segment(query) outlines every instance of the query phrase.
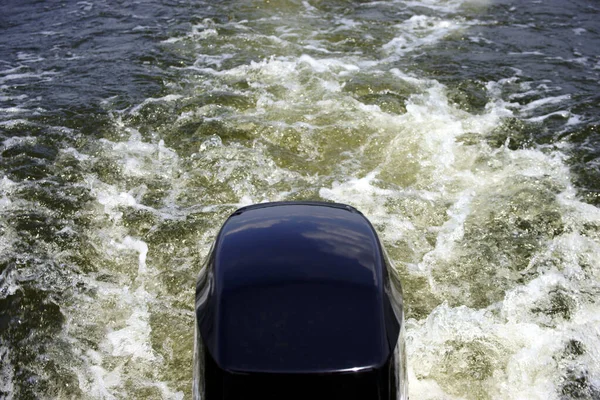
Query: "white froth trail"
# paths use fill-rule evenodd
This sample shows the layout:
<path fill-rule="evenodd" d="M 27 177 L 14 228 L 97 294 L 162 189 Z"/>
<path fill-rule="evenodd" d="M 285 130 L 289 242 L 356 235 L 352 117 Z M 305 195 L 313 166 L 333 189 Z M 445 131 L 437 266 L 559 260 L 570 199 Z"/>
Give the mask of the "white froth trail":
<path fill-rule="evenodd" d="M 456 139 L 473 131 L 483 138 L 499 125 L 504 117 L 514 115 L 513 106 L 495 97 L 495 85 L 490 85 L 490 101 L 484 114 L 472 115 L 452 107 L 444 96 L 444 87 L 435 85 L 409 101 L 404 115 L 393 117 L 379 115 L 376 121 L 401 127 L 384 152 L 379 165 L 364 177 L 351 177 L 320 190 L 321 197 L 338 202 L 350 202 L 365 212 L 379 230 L 386 245 L 394 249 L 400 242 L 408 242 L 422 256 L 415 262 L 395 260 L 413 275 L 422 275 L 428 280 L 430 293 L 441 299 L 461 299 L 469 288 L 469 275 L 463 275 L 464 282 L 449 283 L 438 275 L 446 265 L 458 262 L 465 246 L 473 246 L 465 238 L 466 225 L 475 223 L 481 214 L 506 206 L 515 199 L 503 198 L 504 193 L 518 193 L 531 190 L 537 196 L 548 196 L 566 226 L 563 233 L 541 243 L 521 274 L 532 273 L 538 276 L 524 285 L 509 286 L 500 300 L 482 309 L 441 304 L 426 319 L 409 321 L 407 327 L 411 397 L 422 399 L 497 398 L 516 399 L 555 399 L 567 371 L 595 382 L 600 375 L 595 350 L 600 339 L 595 317 L 589 316 L 594 303 L 581 292 L 596 292 L 600 270 L 600 245 L 597 234 L 592 238 L 586 236 L 587 224 L 599 226 L 600 210 L 577 200 L 562 153 L 533 149 L 511 150 L 507 147 L 492 149 L 482 142 L 475 146 L 465 146 Z M 446 217 L 435 224 L 410 214 L 410 205 L 446 203 Z M 388 170 L 401 170 L 411 166 L 410 158 L 416 159 L 418 180 L 408 187 L 391 184 Z M 572 339 L 590 351 L 576 360 L 560 360 Z M 515 207 L 514 217 L 526 219 L 544 211 L 532 208 L 524 212 Z M 567 300 L 567 311 L 555 305 L 555 294 L 564 292 Z M 562 98 L 548 98 L 524 108 L 525 113 L 533 107 L 560 102 Z M 500 274 L 512 274 L 510 265 L 489 265 Z M 423 241 L 422 235 L 435 232 L 435 247 Z M 536 199 L 529 207 L 541 207 Z M 552 188 L 552 194 L 546 193 L 547 188 Z"/>
<path fill-rule="evenodd" d="M 88 233 L 94 238 L 93 245 L 98 255 L 94 261 L 98 271 L 87 278 L 87 283 L 94 293 L 93 297 L 82 297 L 77 307 L 69 310 L 69 321 L 66 334 L 74 341 L 74 346 L 80 347 L 82 366 L 77 372 L 80 389 L 94 398 L 113 399 L 134 396 L 136 392 L 157 393 L 162 399 L 184 399 L 183 392 L 170 388 L 157 374 L 164 359 L 156 350 L 153 342 L 152 311 L 158 304 L 156 281 L 159 272 L 154 265 L 148 263 L 149 246 L 141 237 L 132 235 L 124 224 L 124 213 L 131 210 L 149 213 L 160 219 L 170 212 L 145 205 L 142 200 L 148 189 L 144 179 L 171 180 L 178 167 L 178 157 L 172 150 L 167 148 L 162 140 L 152 143 L 145 142 L 137 130 L 126 128 L 118 118 L 114 124 L 129 136 L 126 141 L 99 140 L 94 158 L 69 148 L 62 154 L 74 157 L 89 169 L 100 159 L 105 159 L 118 166 L 123 182 L 107 183 L 93 173 L 86 174 L 85 184 L 96 201 L 92 231 Z M 95 326 L 94 333 L 100 340 L 96 349 L 85 349 L 82 326 Z M 128 185 L 128 179 L 139 180 L 140 184 Z M 145 103 L 151 103 L 163 100 L 150 100 Z"/>

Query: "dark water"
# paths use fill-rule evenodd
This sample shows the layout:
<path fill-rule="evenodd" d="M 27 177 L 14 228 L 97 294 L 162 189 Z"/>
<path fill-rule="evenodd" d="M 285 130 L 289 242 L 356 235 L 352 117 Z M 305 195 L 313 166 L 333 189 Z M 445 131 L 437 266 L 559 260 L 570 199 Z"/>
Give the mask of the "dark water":
<path fill-rule="evenodd" d="M 594 1 L 513 1 L 437 0 L 364 2 L 279 0 L 227 2 L 149 1 L 5 1 L 0 4 L 0 398 L 28 399 L 43 398 L 191 398 L 194 282 L 203 259 L 221 223 L 234 208 L 253 202 L 303 199 L 340 201 L 356 206 L 373 221 L 403 278 L 407 308 L 407 338 L 411 399 L 596 399 L 600 398 L 599 306 L 600 282 L 600 4 Z"/>

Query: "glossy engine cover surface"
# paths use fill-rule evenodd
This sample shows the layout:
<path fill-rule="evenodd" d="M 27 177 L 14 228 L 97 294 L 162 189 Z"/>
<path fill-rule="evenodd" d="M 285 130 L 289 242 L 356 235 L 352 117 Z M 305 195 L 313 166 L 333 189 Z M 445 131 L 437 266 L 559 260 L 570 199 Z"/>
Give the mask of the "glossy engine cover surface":
<path fill-rule="evenodd" d="M 197 315 L 199 331 L 208 351 L 221 369 L 236 372 L 282 373 L 313 373 L 355 371 L 379 368 L 389 359 L 398 339 L 399 324 L 386 293 L 387 277 L 385 262 L 377 236 L 367 219 L 352 207 L 326 203 L 267 203 L 240 209 L 230 216 L 220 231 L 208 260 L 206 278 L 199 280 L 197 290 Z"/>

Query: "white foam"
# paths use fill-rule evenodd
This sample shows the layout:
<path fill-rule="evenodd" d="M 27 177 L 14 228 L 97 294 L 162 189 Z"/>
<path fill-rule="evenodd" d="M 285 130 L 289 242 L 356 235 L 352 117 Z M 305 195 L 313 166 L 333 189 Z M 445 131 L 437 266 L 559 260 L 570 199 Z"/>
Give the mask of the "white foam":
<path fill-rule="evenodd" d="M 567 94 L 567 95 L 556 96 L 548 97 L 536 100 L 529 103 L 521 107 L 521 112 L 529 112 L 538 108 L 548 105 L 554 104 L 558 104 L 571 99 L 571 96 Z"/>
<path fill-rule="evenodd" d="M 24 95 L 12 96 L 0 96 L 0 101 L 6 101 L 19 100 L 23 100 L 27 98 L 29 96 L 22 94 Z"/>
<path fill-rule="evenodd" d="M 304 7 L 307 12 L 317 12 L 318 10 L 309 3 L 310 2 L 304 0 L 302 3 Z"/>
<path fill-rule="evenodd" d="M 112 355 L 118 357 L 130 357 L 134 360 L 140 358 L 149 361 L 155 360 L 156 356 L 152 347 L 150 336 L 151 329 L 149 322 L 150 314 L 148 310 L 147 303 L 153 299 L 147 291 L 140 286 L 132 295 L 128 300 L 134 302 L 133 312 L 126 322 L 126 326 L 118 330 L 107 333 L 107 340 L 110 345 L 110 350 Z"/>
<path fill-rule="evenodd" d="M 123 214 L 119 212 L 115 214 L 114 210 L 121 206 L 135 206 L 137 203 L 135 199 L 131 194 L 123 192 L 117 193 L 116 190 L 111 190 L 100 191 L 96 189 L 96 197 L 99 203 L 104 206 L 105 213 L 112 215 L 113 218 L 117 217 L 118 219 Z"/>
<path fill-rule="evenodd" d="M 95 398 L 111 400 L 118 398 L 111 393 L 111 389 L 120 384 L 118 376 L 114 373 L 107 373 L 103 368 L 94 365 L 89 367 L 84 375 L 81 371 L 77 371 L 79 387 L 86 393 Z"/>
<path fill-rule="evenodd" d="M 338 59 L 316 59 L 308 55 L 302 55 L 298 61 L 310 65 L 313 70 L 318 73 L 329 72 L 333 72 L 337 70 L 354 71 L 358 71 L 359 67 L 355 65 L 344 62 Z"/>
<path fill-rule="evenodd" d="M 0 274 L 0 298 L 3 299 L 14 294 L 21 288 L 19 280 L 22 276 L 16 268 L 6 267 Z M 1 254 L 7 254 L 13 251 L 14 245 L 16 241 L 14 232 L 5 232 L 0 241 L 0 248 Z M 6 211 L 6 207 L 0 206 L 2 211 Z"/>
<path fill-rule="evenodd" d="M 331 54 L 332 52 L 324 48 L 319 47 L 315 45 L 309 45 L 311 44 L 303 46 L 304 49 L 309 50 L 317 51 L 323 53 L 327 54 Z"/>
<path fill-rule="evenodd" d="M 146 243 L 139 239 L 133 238 L 127 235 L 121 243 L 116 243 L 116 247 L 121 250 L 131 249 L 139 253 L 138 260 L 138 278 L 147 272 L 146 259 L 148 251 L 148 247 Z"/>
<path fill-rule="evenodd" d="M 120 142 L 112 142 L 103 138 L 99 142 L 111 150 L 111 155 L 119 159 L 120 164 L 124 166 L 123 173 L 128 176 L 135 177 L 142 177 L 147 176 L 155 171 L 160 171 L 160 175 L 166 179 L 170 179 L 175 172 L 174 169 L 177 165 L 178 157 L 174 151 L 166 147 L 163 140 L 159 140 L 158 143 L 150 143 L 142 141 L 140 133 L 134 129 L 127 129 L 131 136 L 128 141 Z"/>
<path fill-rule="evenodd" d="M 64 149 L 61 150 L 61 153 L 68 154 L 72 156 L 79 161 L 84 162 L 88 161 L 92 158 L 89 155 L 80 153 L 80 152 L 75 149 L 71 147 Z"/>
<path fill-rule="evenodd" d="M 16 137 L 11 137 L 4 140 L 1 146 L 7 149 L 18 146 L 35 144 L 37 142 L 37 138 L 32 136 L 14 136 Z"/>
<path fill-rule="evenodd" d="M 437 383 L 432 387 L 439 393 L 438 385 L 449 389 L 456 386 L 471 387 L 470 394 L 475 396 L 480 391 L 493 398 L 520 399 L 542 399 L 553 398 L 555 392 L 554 385 L 555 380 L 553 355 L 561 349 L 562 343 L 560 335 L 530 323 L 506 323 L 498 319 L 489 311 L 469 309 L 463 306 L 454 308 L 443 304 L 435 309 L 424 321 L 408 321 L 407 341 L 409 352 L 409 365 L 418 381 L 410 387 L 411 397 L 433 399 L 440 394 L 427 392 L 431 387 L 431 379 Z M 469 382 L 478 374 L 482 374 L 474 384 Z M 460 398 L 460 396 L 444 395 L 444 398 Z"/>
<path fill-rule="evenodd" d="M 173 102 L 183 97 L 181 95 L 171 94 L 170 94 L 159 98 L 149 98 L 145 100 L 140 104 L 132 108 L 130 112 L 133 114 L 138 114 L 141 109 L 148 104 L 157 103 L 166 103 Z"/>
<path fill-rule="evenodd" d="M 217 55 L 209 55 L 201 54 L 197 55 L 197 58 L 194 64 L 196 66 L 207 66 L 211 65 L 221 69 L 223 62 L 234 57 L 236 55 L 224 52 Z"/>
<path fill-rule="evenodd" d="M 22 62 L 29 63 L 31 63 L 40 62 L 44 60 L 44 58 L 34 54 L 22 52 L 18 52 L 17 55 L 17 59 Z"/>
<path fill-rule="evenodd" d="M 581 115 L 574 114 L 570 113 L 569 118 L 566 124 L 566 126 L 571 126 L 580 124 L 584 122 L 585 122 Z"/>
<path fill-rule="evenodd" d="M 480 43 L 491 44 L 495 43 L 493 41 L 481 36 L 469 36 L 468 39 L 473 42 L 476 43 Z"/>
<path fill-rule="evenodd" d="M 0 346 L 0 393 L 4 394 L 6 400 L 12 400 L 14 397 L 14 369 L 11 364 L 10 359 L 10 349 L 4 346 Z"/>
<path fill-rule="evenodd" d="M 31 110 L 19 107 L 9 107 L 7 108 L 0 108 L 0 112 L 4 113 L 13 114 L 25 113 L 31 111 Z"/>
<path fill-rule="evenodd" d="M 59 74 L 55 72 L 46 71 L 39 73 L 30 73 L 8 74 L 0 77 L 0 83 L 3 83 L 11 81 L 18 80 L 37 79 L 52 80 L 51 76 L 52 77 Z"/>
<path fill-rule="evenodd" d="M 425 46 L 434 44 L 451 33 L 466 26 L 460 24 L 453 20 L 447 20 L 437 17 L 433 17 L 421 15 L 415 15 L 395 27 L 400 34 L 382 47 L 384 51 L 397 57 Z"/>
<path fill-rule="evenodd" d="M 527 52 L 510 52 L 507 54 L 512 55 L 526 55 L 524 56 L 533 55 L 537 55 L 541 56 L 545 55 L 544 53 L 537 51 L 531 51 Z"/>
<path fill-rule="evenodd" d="M 10 120 L 0 121 L 0 126 L 11 128 L 21 125 L 31 125 L 31 122 L 27 120 L 23 119 L 12 119 Z"/>
<path fill-rule="evenodd" d="M 439 13 L 456 13 L 459 9 L 465 5 L 482 6 L 489 4 L 490 0 L 419 0 L 417 1 L 398 1 L 398 4 L 402 4 L 410 7 L 414 7 L 418 8 L 425 7 L 430 9 Z"/>
<path fill-rule="evenodd" d="M 94 5 L 93 3 L 85 1 L 78 1 L 77 4 L 78 5 L 80 6 L 80 9 L 86 12 L 91 11 Z"/>
<path fill-rule="evenodd" d="M 335 22 L 338 26 L 332 32 L 347 31 L 345 30 L 353 31 L 360 28 L 362 25 L 362 23 L 348 18 L 337 18 Z"/>
<path fill-rule="evenodd" d="M 557 111 L 545 115 L 529 118 L 528 121 L 535 122 L 541 122 L 549 118 L 554 117 L 560 117 L 564 119 L 569 119 L 571 116 L 570 112 L 566 111 Z"/>
<path fill-rule="evenodd" d="M 205 29 L 203 30 L 194 32 L 194 36 L 198 38 L 199 39 L 206 39 L 213 38 L 219 35 L 218 34 L 216 30 L 217 29 Z"/>
<path fill-rule="evenodd" d="M 161 43 L 167 44 L 171 44 L 179 42 L 185 39 L 184 37 L 172 37 L 161 41 Z"/>

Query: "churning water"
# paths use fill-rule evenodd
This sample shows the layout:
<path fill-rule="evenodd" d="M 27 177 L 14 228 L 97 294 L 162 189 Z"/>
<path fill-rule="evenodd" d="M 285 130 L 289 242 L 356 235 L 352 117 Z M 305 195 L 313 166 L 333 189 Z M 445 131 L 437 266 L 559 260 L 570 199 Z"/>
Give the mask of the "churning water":
<path fill-rule="evenodd" d="M 305 199 L 344 202 L 359 208 L 375 225 L 403 280 L 406 299 L 410 398 L 415 399 L 600 399 L 600 4 L 593 0 L 385 0 L 381 1 L 293 0 L 192 1 L 188 0 L 53 1 L 3 0 L 0 9 L 0 395 L 1 399 L 191 399 L 194 285 L 203 258 L 224 219 L 237 207 L 256 202 Z"/>

